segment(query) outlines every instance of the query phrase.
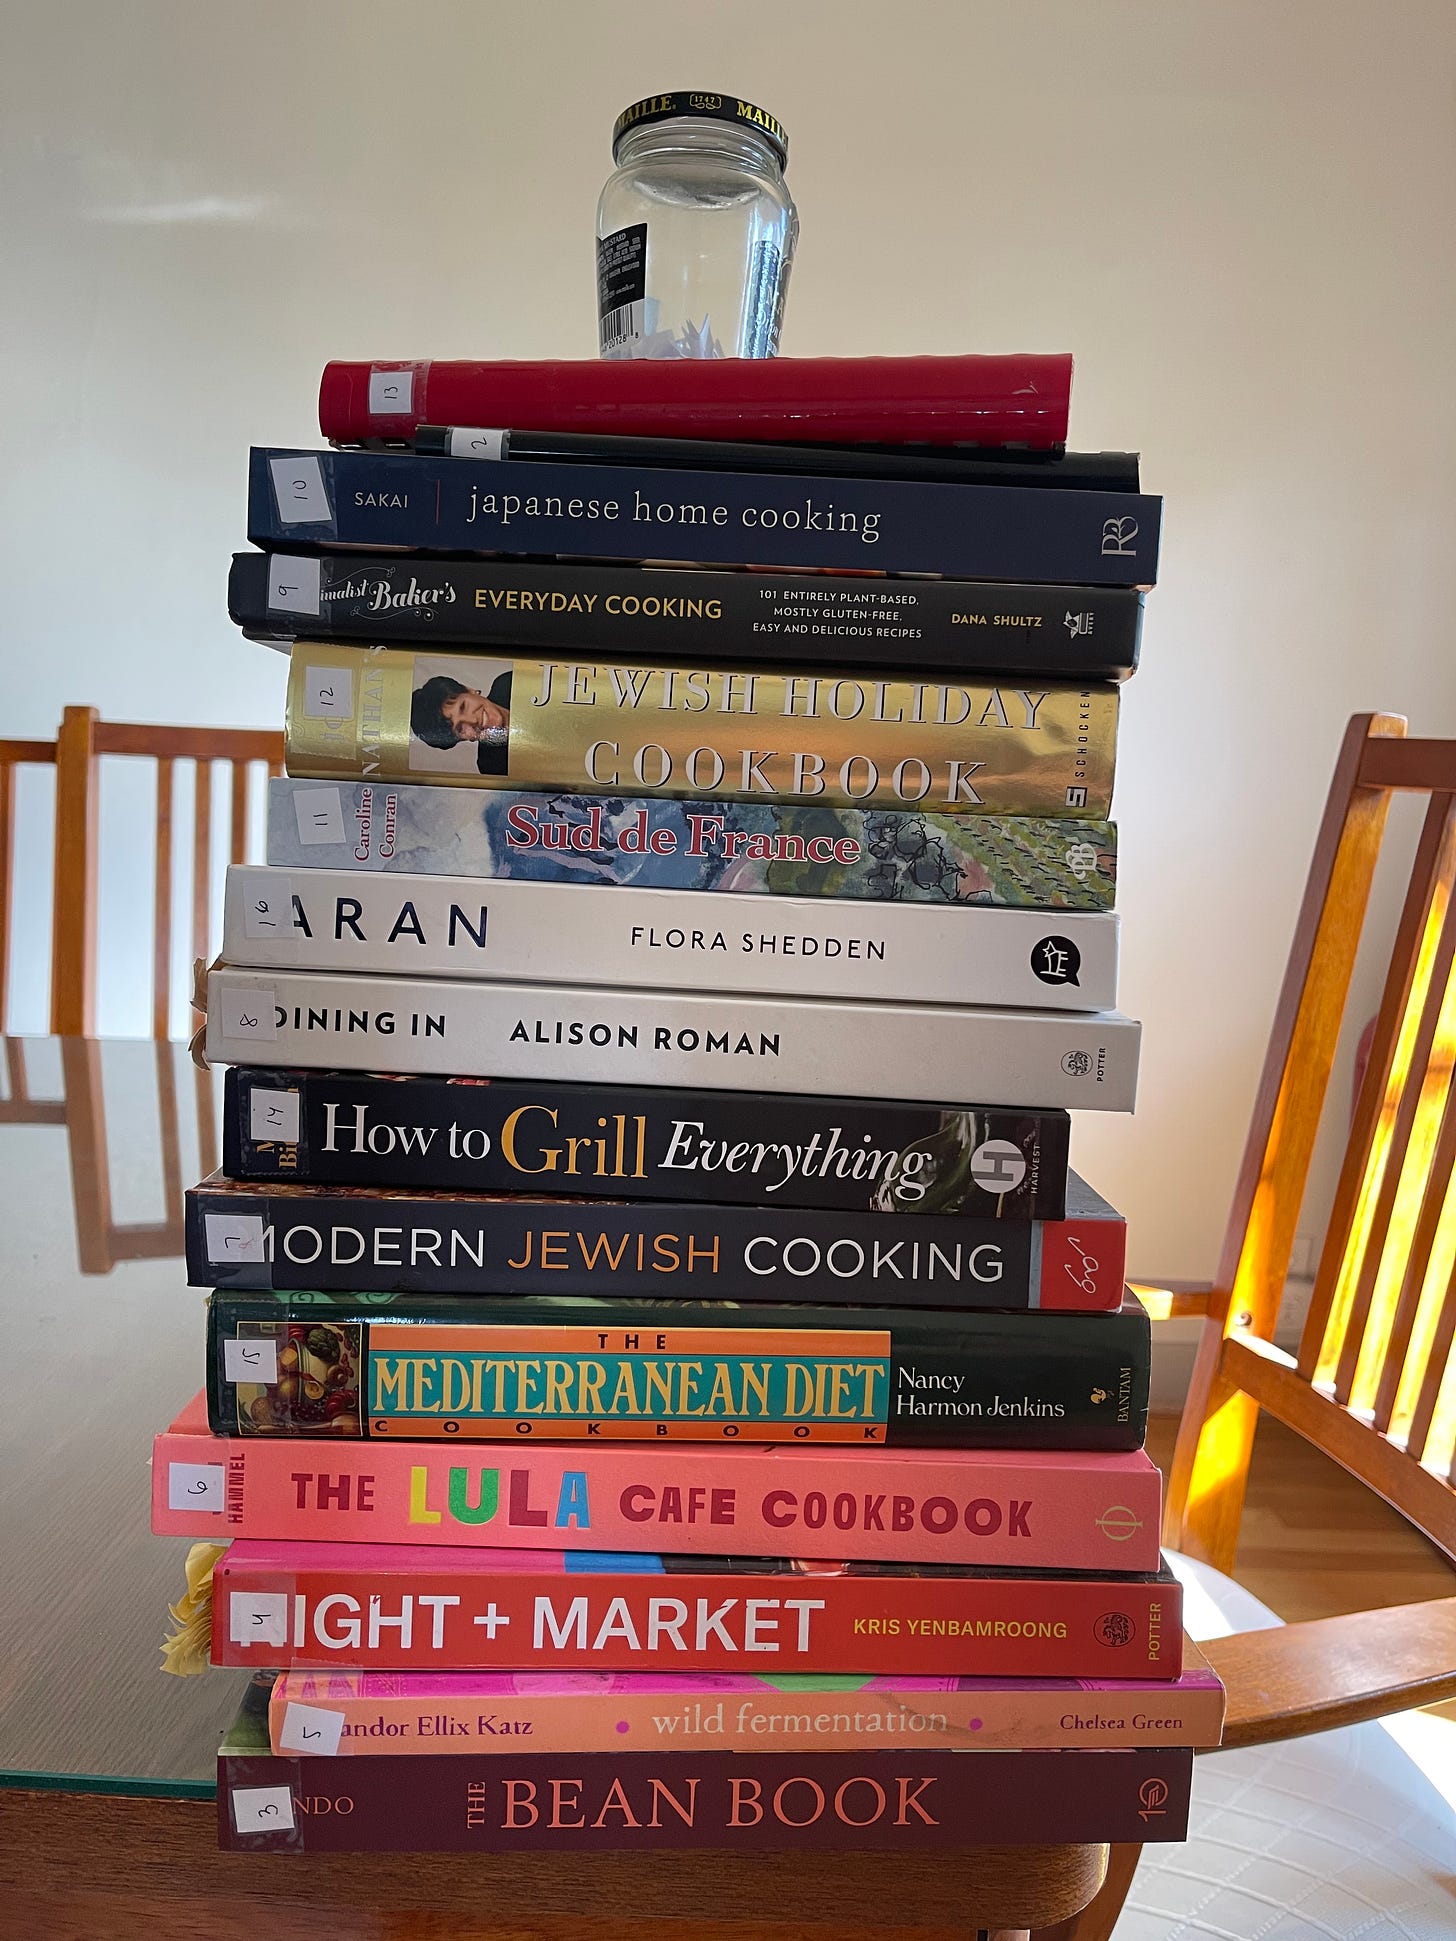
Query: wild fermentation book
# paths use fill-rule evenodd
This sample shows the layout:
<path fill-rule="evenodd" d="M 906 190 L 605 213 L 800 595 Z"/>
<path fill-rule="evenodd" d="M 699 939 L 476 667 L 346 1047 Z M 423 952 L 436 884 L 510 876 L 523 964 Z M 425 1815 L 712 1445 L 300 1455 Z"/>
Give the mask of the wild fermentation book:
<path fill-rule="evenodd" d="M 226 872 L 222 955 L 233 965 L 498 980 L 555 980 L 597 984 L 1095 1011 L 1116 1007 L 1119 934 L 1118 915 L 952 907 L 923 904 L 879 905 L 810 897 L 728 905 L 710 892 L 438 877 L 233 865 Z"/>
<path fill-rule="evenodd" d="M 223 1173 L 230 1178 L 485 1191 L 539 1191 L 550 1186 L 573 1196 L 867 1210 L 900 1215 L 973 1215 L 1004 1220 L 1059 1219 L 1066 1213 L 1068 1114 L 756 1093 L 394 1076 L 268 1067 L 229 1068 L 224 1076 Z"/>
<path fill-rule="evenodd" d="M 1111 822 L 896 810 L 501 790 L 476 793 L 422 786 L 275 778 L 268 783 L 268 862 L 292 869 L 403 872 L 571 884 L 1032 909 L 1112 910 L 1116 889 L 1117 831 Z"/>
<path fill-rule="evenodd" d="M 831 575 L 462 559 L 377 553 L 312 556 L 251 551 L 234 555 L 229 580 L 229 615 L 251 637 L 281 645 L 299 636 L 372 642 L 378 639 L 612 656 L 652 652 L 715 659 L 801 661 L 1056 675 L 1079 680 L 1122 679 L 1134 672 L 1138 658 L 1144 596 L 1134 588 L 1000 583 L 855 574 Z"/>
<path fill-rule="evenodd" d="M 929 1214 L 912 1221 L 888 1219 L 879 1212 L 569 1198 L 517 1193 L 460 1194 L 445 1190 L 316 1186 L 291 1181 L 259 1185 L 214 1174 L 187 1192 L 186 1258 L 192 1284 L 255 1290 L 554 1295 L 692 1296 L 750 1303 L 815 1300 L 844 1304 L 1111 1311 L 1123 1298 L 1126 1227 L 1121 1215 L 1073 1173 L 1069 1178 L 1066 1216 L 1059 1221 L 1017 1222 Z"/>
<path fill-rule="evenodd" d="M 437 1754 L 511 1759 L 519 1753 L 593 1753 L 695 1750 L 762 1753 L 924 1749 L 1020 1751 L 1218 1745 L 1225 1711 L 1223 1686 L 1192 1647 L 1190 1665 L 1175 1682 L 1127 1680 L 1086 1682 L 892 1674 L 785 1674 L 757 1670 L 599 1673 L 296 1671 L 283 1673 L 273 1688 L 269 1719 L 273 1754 L 314 1758 Z"/>
<path fill-rule="evenodd" d="M 253 448 L 250 464 L 247 537 L 265 551 L 367 550 L 674 561 L 705 565 L 927 573 L 959 579 L 1151 587 L 1157 575 L 1161 499 L 1147 494 L 1028 487 L 542 462 L 522 463 L 395 452 Z"/>
<path fill-rule="evenodd" d="M 949 1079 L 987 1106 L 1132 1111 L 1135 1096 L 1140 1026 L 1118 1013 L 1053 1012 L 617 989 L 600 987 L 248 970 L 218 965 L 207 974 L 206 1055 L 215 1062 L 251 1064 L 262 1058 L 296 1066 L 606 1084 L 686 1085 L 725 1090 L 841 1094 L 884 1100 L 941 1102 Z"/>
<path fill-rule="evenodd" d="M 495 1549 L 685 1552 L 941 1564 L 976 1564 L 1076 1572 L 1157 1570 L 1160 1476 L 1144 1452 L 821 1448 L 738 1442 L 728 1449 L 697 1443 L 529 1443 L 504 1451 L 465 1451 L 446 1441 L 324 1441 L 214 1436 L 209 1429 L 205 1395 L 199 1394 L 152 1448 L 153 1533 L 220 1542 L 234 1538 L 470 1546 Z"/>
<path fill-rule="evenodd" d="M 1131 1297 L 1118 1313 L 1100 1315 L 975 1313 L 801 1304 L 749 1309 L 726 1302 L 524 1297 L 483 1306 L 468 1297 L 265 1295 L 218 1292 L 208 1302 L 209 1422 L 216 1433 L 243 1436 L 479 1440 L 771 1441 L 905 1446 L 1138 1449 L 1146 1431 L 1150 1351 L 1148 1315 Z"/>
<path fill-rule="evenodd" d="M 887 1673 L 1171 1681 L 1183 1668 L 1182 1587 L 1169 1569 L 1140 1575 L 635 1552 L 421 1549 L 400 1544 L 238 1541 L 229 1544 L 214 1568 L 211 1586 L 212 1662 L 217 1665 L 385 1670 L 494 1669 L 557 1672 L 764 1670 L 782 1673 Z"/>
<path fill-rule="evenodd" d="M 1114 685 L 978 683 L 861 674 L 784 672 L 769 668 L 506 658 L 463 651 L 422 651 L 299 640 L 292 647 L 287 697 L 286 762 L 290 776 L 574 791 L 599 796 L 771 798 L 780 803 L 1103 818 L 1110 814 L 1120 689 Z"/>

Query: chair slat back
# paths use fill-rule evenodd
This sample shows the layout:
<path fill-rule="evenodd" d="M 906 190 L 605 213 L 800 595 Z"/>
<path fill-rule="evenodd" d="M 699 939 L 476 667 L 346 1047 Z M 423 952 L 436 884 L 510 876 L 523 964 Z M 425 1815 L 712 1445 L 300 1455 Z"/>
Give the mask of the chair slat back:
<path fill-rule="evenodd" d="M 1456 1373 L 1451 1354 L 1456 1332 L 1456 1085 L 1456 742 L 1407 739 L 1399 716 L 1356 716 L 1342 746 L 1296 928 L 1169 1483 L 1165 1540 L 1231 1570 L 1258 1412 L 1266 1407 L 1365 1481 L 1450 1554 L 1456 1557 Z M 1285 1355 L 1273 1338 L 1391 800 L 1398 791 L 1429 798 L 1342 1157 L 1331 1215 L 1297 1356 Z"/>
<path fill-rule="evenodd" d="M 219 764 L 227 764 L 231 787 L 229 854 L 233 861 L 245 861 L 255 788 L 261 773 L 282 774 L 282 734 L 259 731 L 104 722 L 95 708 L 66 708 L 57 748 L 58 770 L 51 1029 L 59 1035 L 84 1036 L 94 1033 L 97 956 L 96 930 L 100 764 L 105 757 L 148 758 L 156 767 L 156 834 L 153 873 L 155 928 L 151 959 L 151 1032 L 156 1039 L 168 1036 L 174 983 L 172 969 L 178 912 L 173 890 L 177 765 L 189 762 L 194 774 L 191 843 L 191 890 L 187 913 L 190 958 L 210 955 L 213 801 Z"/>
<path fill-rule="evenodd" d="M 53 741 L 0 739 L 0 1034 L 8 1027 L 12 968 L 11 957 L 16 932 L 14 921 L 15 863 L 15 820 L 18 770 L 24 767 L 54 767 L 56 760 L 56 745 Z"/>

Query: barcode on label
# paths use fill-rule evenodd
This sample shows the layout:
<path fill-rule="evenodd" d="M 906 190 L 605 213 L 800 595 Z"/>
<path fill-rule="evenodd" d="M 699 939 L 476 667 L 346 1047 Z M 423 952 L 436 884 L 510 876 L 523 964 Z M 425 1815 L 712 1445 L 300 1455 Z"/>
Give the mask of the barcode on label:
<path fill-rule="evenodd" d="M 646 333 L 645 316 L 645 300 L 640 300 L 619 307 L 603 315 L 600 324 L 600 347 L 603 352 L 642 340 Z"/>

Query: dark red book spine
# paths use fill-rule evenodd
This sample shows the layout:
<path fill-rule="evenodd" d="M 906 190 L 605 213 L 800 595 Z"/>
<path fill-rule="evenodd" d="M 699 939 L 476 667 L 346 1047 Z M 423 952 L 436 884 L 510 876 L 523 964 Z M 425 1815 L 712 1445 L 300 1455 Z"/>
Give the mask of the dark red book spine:
<path fill-rule="evenodd" d="M 219 1758 L 219 1838 L 222 1848 L 269 1852 L 536 1852 L 641 1849 L 827 1849 L 938 1850 L 994 1844 L 1177 1842 L 1185 1838 L 1193 1754 L 1187 1748 L 1101 1751 L 628 1754 L 272 1758 L 228 1753 Z"/>
<path fill-rule="evenodd" d="M 337 443 L 410 438 L 421 424 L 488 427 L 547 432 L 600 432 L 606 424 L 616 435 L 832 444 L 1017 444 L 1041 450 L 1065 443 L 1073 362 L 1069 353 L 993 356 L 480 362 L 438 361 L 330 362 L 319 387 L 322 435 Z"/>

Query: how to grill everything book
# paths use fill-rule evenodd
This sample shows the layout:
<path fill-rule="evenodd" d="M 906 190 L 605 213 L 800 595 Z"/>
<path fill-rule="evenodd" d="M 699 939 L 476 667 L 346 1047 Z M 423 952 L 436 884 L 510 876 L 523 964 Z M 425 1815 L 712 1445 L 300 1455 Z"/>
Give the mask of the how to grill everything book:
<path fill-rule="evenodd" d="M 291 648 L 285 756 L 290 775 L 325 779 L 431 782 L 456 786 L 564 789 L 599 795 L 762 798 L 832 807 L 861 806 L 1101 818 L 1110 813 L 1120 688 L 1049 683 L 1020 687 L 768 670 L 494 658 L 482 654 L 365 647 L 300 640 Z"/>
<path fill-rule="evenodd" d="M 1224 1688 L 1196 1653 L 1177 1681 L 1122 1680 L 1091 1683 L 905 1674 L 785 1674 L 762 1671 L 599 1674 L 593 1681 L 572 1673 L 293 1671 L 277 1679 L 270 1704 L 270 1741 L 277 1756 L 331 1757 L 445 1755 L 510 1757 L 519 1750 L 546 1754 L 707 1750 L 751 1753 L 926 1749 L 967 1751 L 1146 1747 L 1174 1743 L 1203 1749 L 1220 1743 Z"/>
<path fill-rule="evenodd" d="M 247 537 L 261 549 L 289 551 L 344 548 L 622 559 L 667 559 L 717 565 L 870 570 L 1013 582 L 1148 586 L 1156 579 L 1161 499 L 1147 494 L 581 464 L 515 463 L 390 452 L 253 448 L 250 465 Z"/>
<path fill-rule="evenodd" d="M 582 884 L 1016 908 L 1111 910 L 1115 899 L 1116 829 L 1111 822 L 876 809 L 508 791 L 470 792 L 419 786 L 274 778 L 268 784 L 268 862 L 289 868 L 418 873 Z"/>
<path fill-rule="evenodd" d="M 712 1751 L 374 1756 L 340 1759 L 256 1756 L 230 1735 L 218 1759 L 218 1838 L 223 1849 L 265 1853 L 637 1851 L 655 1849 L 943 1851 L 964 1846 L 1087 1842 L 1162 1843 L 1185 1839 L 1194 1753 L 1189 1748 L 1021 1752 L 928 1750 L 807 1753 Z"/>
<path fill-rule="evenodd" d="M 1056 913 L 909 903 L 892 905 L 807 897 L 731 905 L 709 892 L 452 878 L 236 865 L 227 870 L 222 954 L 233 966 L 518 980 L 555 979 L 582 983 L 1077 1010 L 1106 1010 L 1117 1004 L 1118 918 L 1116 914 Z"/>
<path fill-rule="evenodd" d="M 772 656 L 775 660 L 1018 672 L 1096 680 L 1124 678 L 1137 667 L 1144 597 L 1134 589 L 941 580 L 467 560 L 382 553 L 308 556 L 248 552 L 234 555 L 229 580 L 229 615 L 251 637 L 281 644 L 299 636 L 374 642 L 381 639 L 613 656 L 646 652 L 742 661 Z"/>
<path fill-rule="evenodd" d="M 1138 1303 L 1106 1315 L 948 1313 L 940 1310 L 796 1305 L 744 1310 L 730 1303 L 536 1297 L 482 1305 L 468 1298 L 405 1296 L 385 1307 L 375 1297 L 263 1296 L 228 1292 L 210 1297 L 208 1332 L 209 1421 L 217 1434 L 313 1437 L 340 1435 L 453 1440 L 803 1441 L 916 1446 L 1137 1449 L 1144 1440 L 1148 1393 L 1149 1323 Z"/>
<path fill-rule="evenodd" d="M 988 1568 L 618 1552 L 435 1549 L 422 1554 L 414 1545 L 241 1541 L 230 1543 L 214 1569 L 211 1588 L 212 1662 L 216 1665 L 400 1670 L 495 1669 L 587 1672 L 757 1669 L 791 1673 L 906 1673 L 1173 1680 L 1182 1670 L 1182 1587 L 1166 1566 L 1154 1575 L 1073 1574 Z"/>
<path fill-rule="evenodd" d="M 1102 1313 L 1121 1305 L 1126 1228 L 1121 1217 L 1074 1173 L 1069 1176 L 1066 1217 L 1058 1221 L 1021 1222 L 929 1214 L 907 1221 L 867 1212 L 755 1206 L 591 1200 L 524 1195 L 235 1181 L 217 1173 L 187 1191 L 186 1258 L 192 1284 L 263 1290 L 432 1293 L 660 1296 L 690 1288 L 696 1297 L 750 1302 L 796 1300 L 958 1308 L 1036 1308 Z"/>
<path fill-rule="evenodd" d="M 152 1532 L 215 1541 L 236 1538 L 478 1546 L 485 1549 L 658 1551 L 667 1544 L 682 1552 L 901 1562 L 992 1565 L 1063 1572 L 1156 1571 L 1161 1477 L 1144 1452 L 924 1449 L 736 1442 L 729 1448 L 691 1442 L 527 1442 L 503 1450 L 463 1449 L 442 1440 L 322 1440 L 216 1436 L 209 1429 L 205 1396 L 200 1394 L 152 1447 Z"/>
<path fill-rule="evenodd" d="M 207 973 L 206 1054 L 214 1062 L 249 1064 L 261 1057 L 294 1065 L 515 1079 L 704 1086 L 712 1089 L 842 1093 L 899 1101 L 941 1102 L 949 1075 L 987 1106 L 1132 1111 L 1135 1096 L 1140 1026 L 1118 1013 L 1080 1013 L 759 997 L 559 985 L 247 970 L 221 966 Z"/>
<path fill-rule="evenodd" d="M 973 1215 L 1010 1221 L 1061 1218 L 1065 1212 L 1069 1118 L 1064 1111 L 1031 1112 L 769 1094 L 465 1080 L 229 1066 L 225 1076 L 222 1171 L 231 1178 L 486 1191 L 560 1189 L 575 1196 L 863 1210 L 910 1215 Z"/>

